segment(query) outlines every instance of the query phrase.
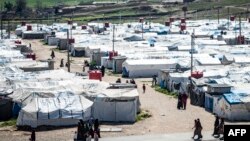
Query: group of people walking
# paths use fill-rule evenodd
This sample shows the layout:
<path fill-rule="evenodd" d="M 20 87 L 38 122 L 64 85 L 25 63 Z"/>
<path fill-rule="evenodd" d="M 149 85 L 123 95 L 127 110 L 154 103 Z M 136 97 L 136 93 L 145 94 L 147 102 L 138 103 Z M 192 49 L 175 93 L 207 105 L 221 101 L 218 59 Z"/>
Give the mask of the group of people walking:
<path fill-rule="evenodd" d="M 98 141 L 98 138 L 102 137 L 100 135 L 99 123 L 98 119 L 92 120 L 94 119 L 90 119 L 89 122 L 85 122 L 82 120 L 81 119 L 78 123 L 77 132 L 77 140 L 88 141 L 92 140 L 90 139 L 93 138 L 94 138 L 95 141 Z"/>
<path fill-rule="evenodd" d="M 222 134 L 224 134 L 224 118 L 221 118 L 217 116 L 216 117 L 214 124 L 214 130 L 212 136 L 217 137 L 215 138 L 219 138 L 221 139 L 219 140 L 224 140 L 224 136 L 220 138 L 221 133 Z M 198 136 L 197 140 L 198 138 L 198 140 L 203 137 L 201 132 L 203 128 L 201 124 L 199 117 L 198 119 L 195 119 L 194 122 L 194 127 L 191 129 L 195 129 L 194 132 L 193 136 L 192 137 L 194 140 L 195 136 Z"/>
<path fill-rule="evenodd" d="M 219 138 L 222 140 L 225 138 L 223 137 L 220 138 L 220 133 L 221 134 L 224 134 L 224 118 L 221 118 L 217 116 L 216 117 L 214 124 L 214 131 L 212 135 L 215 137 Z"/>
<path fill-rule="evenodd" d="M 198 140 L 203 137 L 201 133 L 201 132 L 203 128 L 201 124 L 199 117 L 198 119 L 195 119 L 194 122 L 194 127 L 191 129 L 195 129 L 194 132 L 192 139 L 193 137 L 193 140 L 195 136 L 198 135 Z"/>

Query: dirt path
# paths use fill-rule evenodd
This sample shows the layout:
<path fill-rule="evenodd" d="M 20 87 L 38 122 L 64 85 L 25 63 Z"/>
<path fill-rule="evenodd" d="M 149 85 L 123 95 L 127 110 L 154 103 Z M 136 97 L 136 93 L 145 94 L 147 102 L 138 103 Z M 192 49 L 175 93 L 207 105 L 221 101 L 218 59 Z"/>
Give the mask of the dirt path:
<path fill-rule="evenodd" d="M 189 103 L 187 106 L 187 110 L 177 110 L 176 106 L 177 100 L 171 97 L 157 92 L 149 86 L 152 84 L 150 83 L 151 79 L 136 79 L 136 83 L 138 84 L 138 89 L 140 93 L 140 100 L 142 109 L 150 111 L 152 117 L 142 121 L 137 122 L 133 124 L 102 125 L 100 127 L 117 127 L 122 128 L 122 132 L 103 132 L 101 136 L 106 137 L 116 136 L 139 135 L 148 134 L 169 133 L 192 132 L 192 128 L 194 123 L 194 118 L 200 118 L 204 131 L 211 131 L 213 128 L 214 116 L 206 111 L 202 108 L 190 105 Z M 50 140 L 57 141 L 64 141 L 72 140 L 76 127 L 72 127 L 74 128 L 69 128 L 37 132 L 38 141 L 46 141 Z M 36 54 L 38 59 L 46 59 L 50 58 L 51 49 L 56 47 L 54 47 L 43 45 L 43 43 L 37 40 L 29 40 L 25 42 L 32 44 L 32 48 Z M 1 140 L 16 141 L 21 141 L 28 140 L 30 133 L 23 131 L 9 131 L 10 129 L 6 131 L 1 131 L 5 128 L 0 129 L 0 134 Z M 74 60 L 72 66 L 72 72 L 82 72 L 81 62 L 83 62 L 84 58 L 71 58 Z M 55 54 L 56 57 L 55 60 L 56 61 L 55 68 L 59 68 L 60 59 L 63 58 L 66 60 L 66 53 L 56 51 Z M 115 76 L 107 76 L 106 74 L 102 81 L 113 82 L 118 78 Z M 146 82 L 146 93 L 142 95 L 142 84 Z M 121 80 L 125 83 L 125 78 Z M 68 70 L 65 66 L 63 69 Z"/>

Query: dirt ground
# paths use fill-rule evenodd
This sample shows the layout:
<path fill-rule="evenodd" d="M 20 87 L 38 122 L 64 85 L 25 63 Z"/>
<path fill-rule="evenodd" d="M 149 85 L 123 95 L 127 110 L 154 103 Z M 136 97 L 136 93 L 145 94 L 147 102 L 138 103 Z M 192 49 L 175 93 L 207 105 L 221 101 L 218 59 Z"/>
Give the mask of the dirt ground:
<path fill-rule="evenodd" d="M 186 110 L 177 110 L 176 106 L 178 101 L 176 99 L 157 92 L 149 86 L 152 84 L 150 83 L 151 79 L 145 79 L 136 79 L 136 83 L 138 84 L 138 89 L 140 96 L 141 108 L 144 110 L 148 110 L 153 116 L 149 118 L 132 124 L 125 124 L 127 123 L 119 124 L 112 123 L 108 124 L 101 124 L 101 128 L 111 128 L 113 127 L 122 128 L 122 132 L 101 132 L 102 137 L 121 136 L 152 134 L 177 133 L 184 132 L 193 132 L 192 128 L 194 124 L 194 119 L 199 118 L 202 124 L 204 131 L 212 131 L 213 129 L 214 116 L 206 111 L 202 108 L 188 104 Z M 36 136 L 38 141 L 66 141 L 73 140 L 73 136 L 75 131 L 76 131 L 76 127 L 72 127 L 68 128 L 64 128 L 53 130 L 45 131 L 41 131 L 37 132 Z M 28 140 L 30 136 L 30 132 L 24 131 L 16 131 L 16 129 L 12 127 L 7 127 L 3 128 L 0 128 L 0 141 L 23 141 Z M 41 41 L 37 40 L 26 40 L 27 43 L 31 43 L 33 49 L 37 56 L 37 60 L 47 59 L 50 58 L 51 49 L 56 47 L 44 45 Z M 85 58 L 72 57 L 72 61 L 71 68 L 72 72 L 82 72 L 82 64 Z M 55 51 L 55 69 L 59 68 L 60 59 L 64 58 L 64 63 L 66 63 L 67 57 L 65 52 Z M 111 82 L 115 82 L 118 76 L 111 76 L 105 75 L 102 81 Z M 142 85 L 144 82 L 146 85 L 146 92 L 144 95 L 142 92 Z M 125 82 L 125 79 L 122 78 L 122 81 Z M 65 66 L 63 69 L 68 70 Z"/>

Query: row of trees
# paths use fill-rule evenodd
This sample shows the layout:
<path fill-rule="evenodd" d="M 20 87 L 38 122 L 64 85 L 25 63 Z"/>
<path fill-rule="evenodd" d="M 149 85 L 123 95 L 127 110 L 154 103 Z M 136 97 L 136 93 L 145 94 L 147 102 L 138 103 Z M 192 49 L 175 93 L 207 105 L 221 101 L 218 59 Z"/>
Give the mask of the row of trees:
<path fill-rule="evenodd" d="M 5 11 L 10 11 L 15 10 L 17 12 L 21 12 L 27 8 L 27 6 L 26 8 L 27 4 L 26 0 L 16 0 L 15 2 L 15 6 L 12 2 L 8 1 L 5 1 L 4 4 L 4 8 L 7 10 Z M 42 0 L 36 0 L 36 9 L 41 9 L 42 7 Z"/>
<path fill-rule="evenodd" d="M 16 0 L 15 3 L 15 5 L 9 1 L 5 2 L 7 1 L 4 2 L 4 8 L 7 10 L 5 11 L 10 11 L 15 10 L 17 12 L 21 12 L 25 9 L 26 9 L 27 2 L 25 1 L 27 0 Z"/>

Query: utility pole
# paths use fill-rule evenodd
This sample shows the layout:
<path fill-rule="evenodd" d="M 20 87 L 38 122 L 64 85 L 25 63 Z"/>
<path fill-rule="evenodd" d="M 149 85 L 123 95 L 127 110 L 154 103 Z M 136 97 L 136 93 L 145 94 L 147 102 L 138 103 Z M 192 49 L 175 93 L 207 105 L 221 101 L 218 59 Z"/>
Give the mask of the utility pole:
<path fill-rule="evenodd" d="M 69 45 L 69 29 L 67 29 L 67 54 L 68 52 L 67 56 L 67 60 L 68 66 L 67 65 L 68 69 L 68 72 L 70 72 L 70 58 Z"/>
<path fill-rule="evenodd" d="M 191 74 L 192 76 L 193 68 L 193 56 L 195 41 L 194 43 L 195 39 L 195 37 L 194 30 L 191 36 L 191 52 L 190 50 L 191 56 Z"/>
<path fill-rule="evenodd" d="M 2 2 L 1 4 L 1 14 L 0 12 L 1 16 L 1 39 L 3 39 L 3 32 L 2 29 L 3 31 L 3 26 L 2 19 L 3 21 L 2 14 Z"/>
<path fill-rule="evenodd" d="M 193 84 L 192 83 L 192 79 L 193 65 L 193 56 L 195 41 L 194 43 L 195 39 L 195 37 L 194 30 L 191 36 L 191 52 L 190 50 L 191 56 L 191 64 L 190 79 L 190 89 L 189 93 L 191 94 L 192 92 Z"/>
<path fill-rule="evenodd" d="M 219 14 L 220 14 L 219 7 L 217 10 L 218 14 L 217 12 L 218 16 L 218 25 L 220 23 L 220 19 Z"/>
<path fill-rule="evenodd" d="M 247 22 L 248 21 L 249 13 L 249 4 L 247 7 L 246 18 Z"/>
<path fill-rule="evenodd" d="M 239 16 L 239 35 L 241 38 L 241 13 Z"/>
<path fill-rule="evenodd" d="M 8 37 L 10 40 L 10 25 L 9 27 L 10 23 L 9 18 L 8 20 Z"/>
<path fill-rule="evenodd" d="M 230 18 L 229 11 L 229 7 L 227 8 L 228 18 L 228 29 L 229 31 L 229 26 Z"/>
<path fill-rule="evenodd" d="M 115 40 L 114 42 L 115 34 L 115 25 L 113 23 L 113 40 L 112 41 L 113 49 L 112 50 L 114 54 L 114 44 Z"/>
<path fill-rule="evenodd" d="M 142 19 L 142 40 L 143 38 L 143 25 L 144 19 Z"/>

